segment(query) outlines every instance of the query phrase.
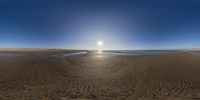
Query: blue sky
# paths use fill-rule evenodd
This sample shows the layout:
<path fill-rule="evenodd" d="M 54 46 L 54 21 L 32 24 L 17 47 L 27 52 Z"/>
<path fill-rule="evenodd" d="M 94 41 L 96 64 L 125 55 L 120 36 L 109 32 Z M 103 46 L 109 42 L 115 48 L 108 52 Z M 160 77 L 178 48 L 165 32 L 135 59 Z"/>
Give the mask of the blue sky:
<path fill-rule="evenodd" d="M 0 14 L 1 12 L 0 21 L 0 48 L 52 48 L 87 49 L 96 49 L 96 41 L 102 40 L 104 43 L 103 49 L 168 49 L 191 48 L 196 48 L 200 47 L 200 1 L 196 0 L 53 0 L 45 1 L 37 0 L 2 0 L 0 3 Z"/>

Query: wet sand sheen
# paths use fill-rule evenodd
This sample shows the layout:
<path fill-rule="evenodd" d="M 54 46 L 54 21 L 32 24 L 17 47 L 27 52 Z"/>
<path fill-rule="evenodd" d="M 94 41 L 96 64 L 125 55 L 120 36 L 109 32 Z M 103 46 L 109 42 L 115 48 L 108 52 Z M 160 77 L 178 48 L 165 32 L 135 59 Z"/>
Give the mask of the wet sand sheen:
<path fill-rule="evenodd" d="M 106 56 L 100 57 L 96 54 L 92 53 L 84 56 L 75 56 L 67 57 L 64 59 L 48 59 L 31 62 L 16 60 L 0 59 L 0 99 L 4 100 L 10 100 L 14 99 L 21 100 L 31 100 L 45 99 L 49 100 L 60 99 L 64 100 L 81 98 L 79 99 L 98 99 L 102 100 L 106 99 L 110 100 L 111 99 L 115 100 L 120 99 L 120 100 L 147 99 L 172 99 L 174 98 L 182 100 L 183 99 L 200 99 L 200 56 L 189 54 L 191 53 L 175 53 L 159 55 L 143 56 Z M 41 53 L 28 54 L 30 53 L 24 53 L 22 54 L 35 55 L 41 55 Z M 61 54 L 59 53 L 54 53 L 52 50 L 52 53 L 47 53 L 44 55 Z"/>

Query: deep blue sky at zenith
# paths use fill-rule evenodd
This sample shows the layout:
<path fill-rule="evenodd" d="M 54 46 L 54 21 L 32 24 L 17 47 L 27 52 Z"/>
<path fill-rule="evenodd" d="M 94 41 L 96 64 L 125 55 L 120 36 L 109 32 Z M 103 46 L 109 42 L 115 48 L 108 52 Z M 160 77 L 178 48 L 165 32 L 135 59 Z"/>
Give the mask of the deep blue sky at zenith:
<path fill-rule="evenodd" d="M 0 0 L 0 48 L 64 48 L 87 49 L 95 49 L 97 40 L 101 40 L 105 42 L 104 49 L 167 49 L 190 48 L 196 48 L 200 47 L 200 0 L 37 0 Z"/>

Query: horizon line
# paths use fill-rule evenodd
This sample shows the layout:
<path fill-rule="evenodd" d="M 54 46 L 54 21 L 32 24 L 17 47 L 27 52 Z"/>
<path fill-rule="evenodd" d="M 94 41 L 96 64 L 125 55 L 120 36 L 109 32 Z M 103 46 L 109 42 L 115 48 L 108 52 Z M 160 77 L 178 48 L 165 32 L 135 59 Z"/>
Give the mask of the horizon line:
<path fill-rule="evenodd" d="M 61 50 L 59 51 L 66 50 L 90 50 L 88 51 L 92 50 L 90 51 L 95 51 L 99 49 L 82 49 L 68 48 L 0 48 L 0 51 L 39 51 L 52 50 L 52 51 L 55 50 Z M 120 50 L 118 51 L 122 50 L 126 50 L 124 51 L 129 50 L 200 50 L 200 48 L 180 48 L 178 49 L 179 48 L 175 49 L 170 48 L 172 49 L 105 49 L 102 51 L 116 50 Z"/>

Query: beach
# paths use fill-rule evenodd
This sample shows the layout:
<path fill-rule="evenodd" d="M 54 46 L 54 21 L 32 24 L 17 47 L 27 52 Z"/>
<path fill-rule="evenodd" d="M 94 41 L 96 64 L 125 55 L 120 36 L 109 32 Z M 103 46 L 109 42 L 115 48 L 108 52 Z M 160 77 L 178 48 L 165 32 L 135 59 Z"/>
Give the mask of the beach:
<path fill-rule="evenodd" d="M 0 57 L 0 100 L 79 100 L 77 99 L 98 100 L 156 100 L 200 100 L 200 56 L 192 54 L 188 52 L 179 52 L 153 55 L 133 56 L 109 56 L 92 52 L 86 54 L 84 50 L 80 53 L 73 53 L 72 56 L 57 57 L 56 55 L 62 55 L 63 51 L 23 51 L 19 52 L 9 51 L 8 53 L 18 55 L 15 57 L 11 56 L 7 57 Z M 24 55 L 23 59 L 17 56 L 20 55 Z"/>

